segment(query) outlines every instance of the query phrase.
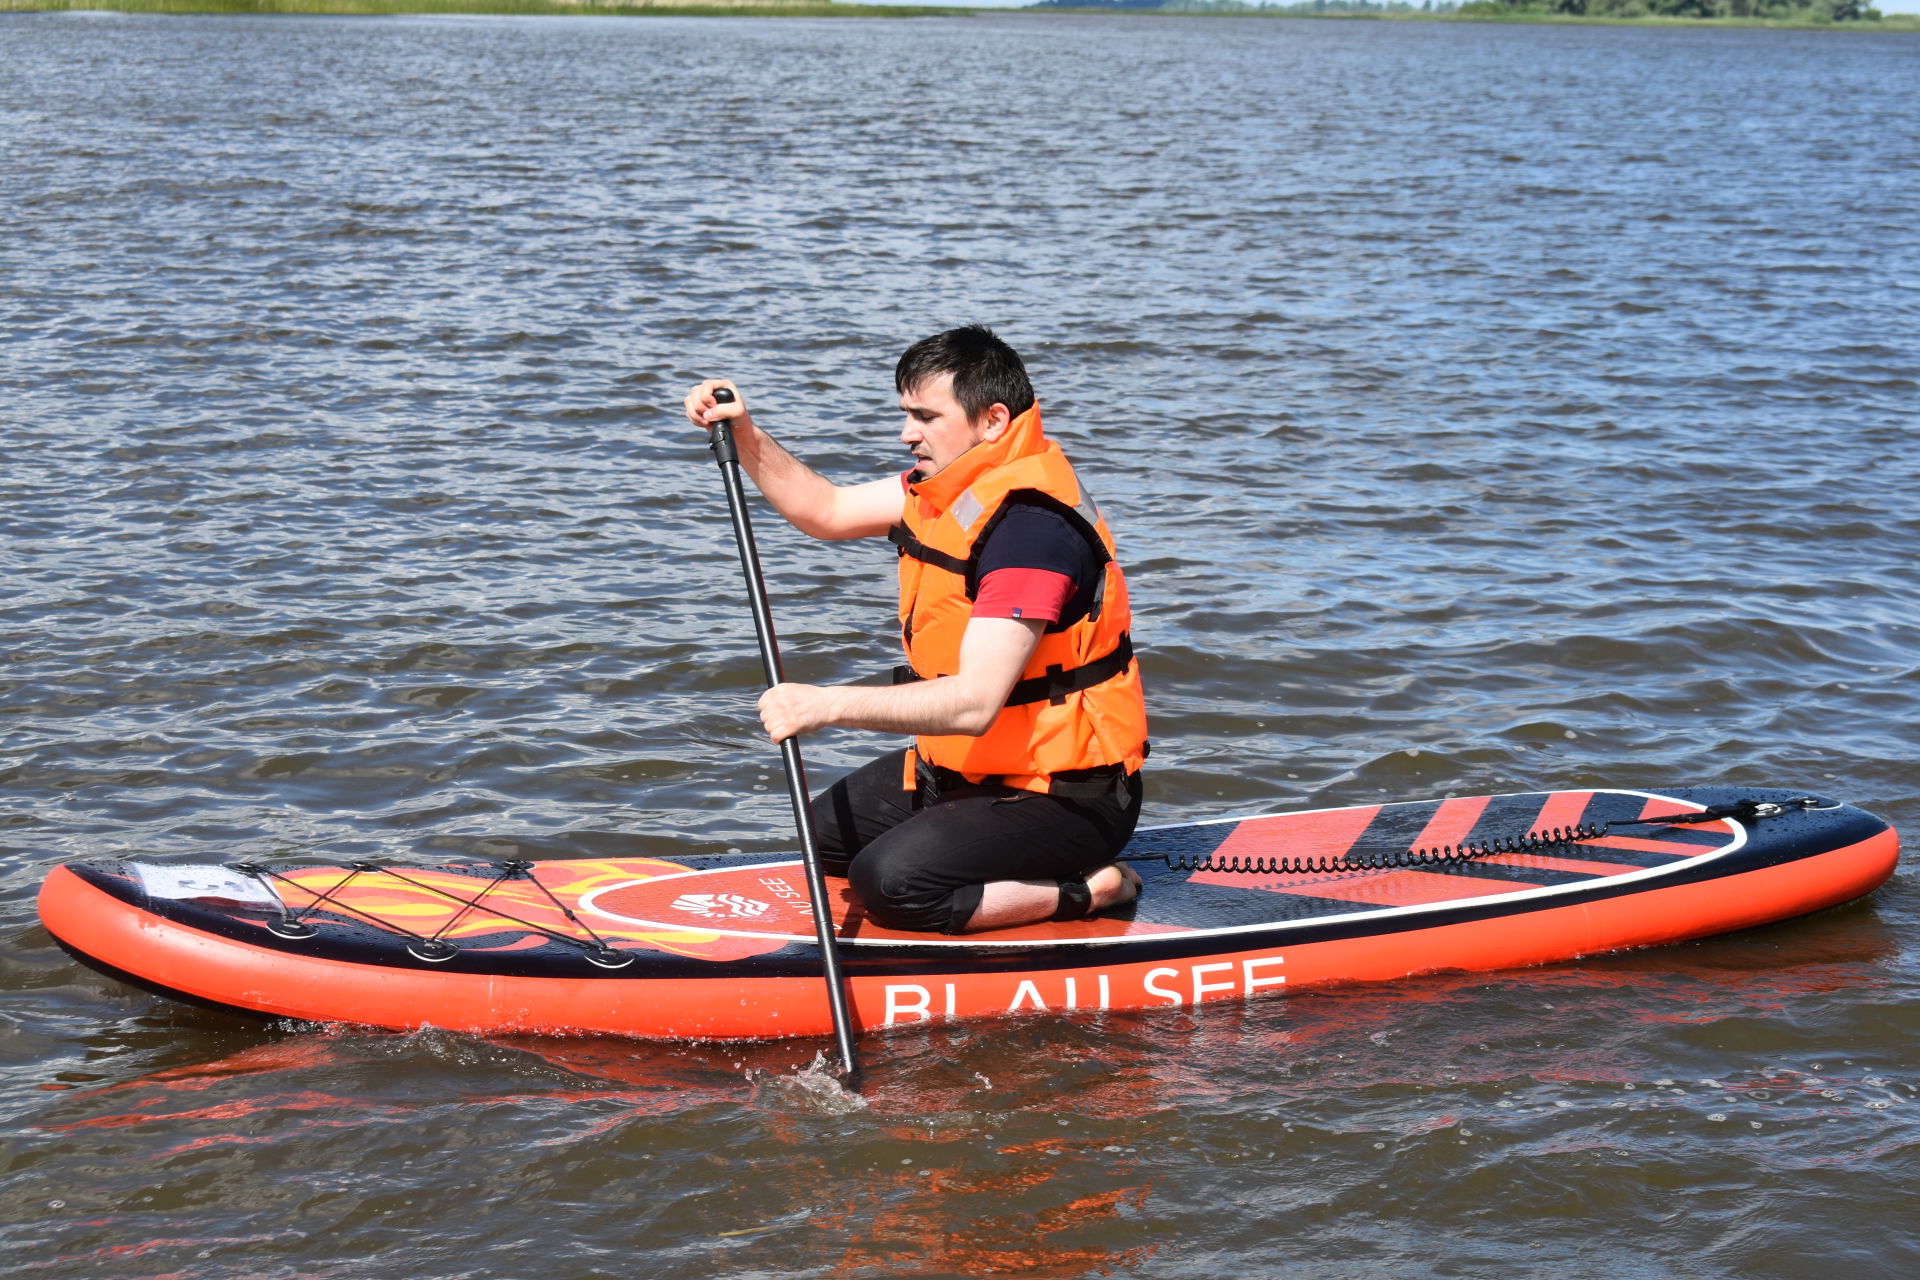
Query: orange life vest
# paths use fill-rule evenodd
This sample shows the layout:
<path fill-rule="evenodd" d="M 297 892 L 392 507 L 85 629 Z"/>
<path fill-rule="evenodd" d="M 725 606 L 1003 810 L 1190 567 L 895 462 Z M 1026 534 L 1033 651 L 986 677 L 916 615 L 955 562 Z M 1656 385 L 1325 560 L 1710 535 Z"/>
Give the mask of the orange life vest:
<path fill-rule="evenodd" d="M 901 524 L 888 534 L 899 547 L 900 616 L 906 653 L 914 676 L 929 679 L 958 672 L 961 638 L 972 615 L 980 547 L 1010 501 L 1041 504 L 1061 514 L 1092 545 L 1103 572 L 1089 616 L 1060 629 L 1044 632 L 1002 711 L 983 735 L 922 735 L 915 742 L 918 759 L 976 782 L 990 780 L 1029 791 L 1069 790 L 1074 770 L 1138 770 L 1146 752 L 1147 726 L 1139 668 L 1132 654 L 1127 590 L 1109 529 L 1058 445 L 1043 435 L 1037 405 L 1015 418 L 999 441 L 976 445 L 931 478 L 910 484 Z"/>

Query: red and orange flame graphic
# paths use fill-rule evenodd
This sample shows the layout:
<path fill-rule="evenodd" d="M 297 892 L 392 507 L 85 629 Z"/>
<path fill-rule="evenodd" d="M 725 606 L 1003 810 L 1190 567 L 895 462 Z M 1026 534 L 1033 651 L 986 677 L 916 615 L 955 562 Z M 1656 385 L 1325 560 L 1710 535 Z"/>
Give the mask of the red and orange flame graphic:
<path fill-rule="evenodd" d="M 274 884 L 290 910 L 310 920 L 322 914 L 465 945 L 482 938 L 498 940 L 470 949 L 492 951 L 526 950 L 555 944 L 541 929 L 592 944 L 587 928 L 567 918 L 554 901 L 576 911 L 583 896 L 613 886 L 692 870 L 661 859 L 627 859 L 542 862 L 520 877 L 508 879 L 425 867 L 396 867 L 358 872 L 338 866 L 288 868 L 275 874 Z M 638 947 L 700 959 L 724 962 L 780 949 L 786 939 L 725 936 L 701 930 L 635 926 L 594 916 L 587 919 L 593 933 L 619 949 Z"/>

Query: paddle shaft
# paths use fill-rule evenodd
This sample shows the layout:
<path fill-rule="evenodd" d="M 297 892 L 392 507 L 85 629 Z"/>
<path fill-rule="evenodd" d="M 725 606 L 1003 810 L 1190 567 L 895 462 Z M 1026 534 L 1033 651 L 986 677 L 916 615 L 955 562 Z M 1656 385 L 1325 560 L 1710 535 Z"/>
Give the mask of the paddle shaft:
<path fill-rule="evenodd" d="M 797 737 L 789 737 L 780 743 L 795 824 L 798 831 L 816 935 L 843 1074 L 851 1078 L 857 1071 L 852 1028 L 825 881 L 820 863 L 804 766 Z M 765 681 L 769 688 L 783 681 L 782 667 L 764 579 L 747 509 L 739 459 L 729 420 L 710 423 L 710 445 L 721 471 L 756 628 Z M 724 386 L 714 392 L 717 403 L 731 403 L 735 395 Z"/>

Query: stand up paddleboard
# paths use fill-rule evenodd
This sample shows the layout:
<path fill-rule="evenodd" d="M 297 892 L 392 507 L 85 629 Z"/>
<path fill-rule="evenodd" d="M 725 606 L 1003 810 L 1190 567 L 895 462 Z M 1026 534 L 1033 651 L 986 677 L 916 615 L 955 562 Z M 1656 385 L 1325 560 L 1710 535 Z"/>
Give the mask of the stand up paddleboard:
<path fill-rule="evenodd" d="M 860 1028 L 1027 1013 L 1190 1006 L 1330 983 L 1390 980 L 1437 970 L 1499 970 L 1699 937 L 1817 911 L 1868 894 L 1891 875 L 1898 841 L 1889 825 L 1854 807 L 1789 791 L 1701 788 L 1540 792 L 1299 812 L 1140 830 L 1125 855 L 1145 879 L 1140 901 L 1087 919 L 957 937 L 893 932 L 868 921 L 839 878 L 826 880 L 853 1019 Z M 712 1039 L 824 1035 L 832 1029 L 807 880 L 796 860 L 706 858 L 319 865 L 286 862 L 183 865 L 120 859 L 69 864 L 51 872 L 38 900 L 45 927 L 79 960 L 136 985 L 184 999 L 278 1017 L 405 1029 L 428 1025 L 479 1033 L 556 1032 Z"/>

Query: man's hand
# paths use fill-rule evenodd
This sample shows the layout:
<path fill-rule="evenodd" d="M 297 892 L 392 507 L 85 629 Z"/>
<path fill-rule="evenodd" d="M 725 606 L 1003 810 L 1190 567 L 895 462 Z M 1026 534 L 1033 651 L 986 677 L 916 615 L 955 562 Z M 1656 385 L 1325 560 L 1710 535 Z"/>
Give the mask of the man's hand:
<path fill-rule="evenodd" d="M 979 736 L 990 729 L 1044 630 L 1044 622 L 1009 619 L 972 619 L 961 641 L 959 674 L 896 686 L 824 686 L 784 683 L 767 690 L 758 701 L 763 724 L 775 743 L 795 735 L 831 726 L 910 734 Z"/>
<path fill-rule="evenodd" d="M 766 690 L 759 699 L 758 706 L 763 725 L 774 743 L 830 725 L 833 721 L 832 705 L 835 691 L 825 687 L 793 683 L 782 683 Z"/>
<path fill-rule="evenodd" d="M 708 430 L 714 421 L 730 419 L 737 425 L 751 426 L 752 422 L 743 397 L 736 386 L 728 379 L 710 379 L 695 385 L 686 396 L 684 403 L 687 418 L 696 426 Z M 714 398 L 713 391 L 723 387 L 733 391 L 735 398 L 731 405 L 722 405 Z"/>

